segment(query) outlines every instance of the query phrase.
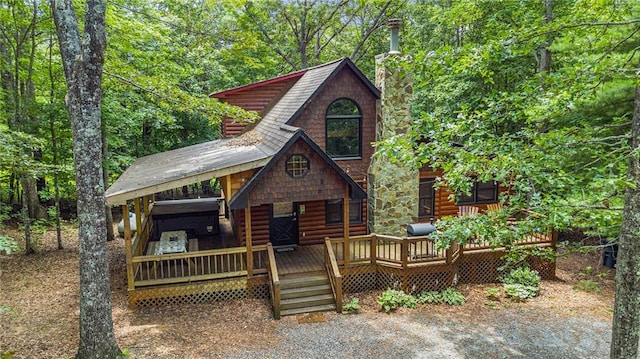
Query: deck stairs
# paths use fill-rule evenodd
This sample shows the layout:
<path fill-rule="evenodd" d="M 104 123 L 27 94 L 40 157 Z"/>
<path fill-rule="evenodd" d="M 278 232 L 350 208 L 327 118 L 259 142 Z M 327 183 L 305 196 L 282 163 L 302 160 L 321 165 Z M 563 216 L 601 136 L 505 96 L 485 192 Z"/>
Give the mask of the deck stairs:
<path fill-rule="evenodd" d="M 304 313 L 327 311 L 332 311 L 336 310 L 335 300 L 333 294 L 329 278 L 326 272 L 312 272 L 310 273 L 304 273 L 287 275 L 280 277 L 281 293 L 281 316 L 292 315 Z"/>

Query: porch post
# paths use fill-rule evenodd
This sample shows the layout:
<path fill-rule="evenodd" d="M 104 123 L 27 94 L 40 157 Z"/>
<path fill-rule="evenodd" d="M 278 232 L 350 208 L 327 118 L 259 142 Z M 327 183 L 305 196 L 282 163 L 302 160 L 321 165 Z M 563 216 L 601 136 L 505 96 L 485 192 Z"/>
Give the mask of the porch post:
<path fill-rule="evenodd" d="M 125 247 L 126 263 L 127 273 L 128 289 L 133 291 L 134 287 L 133 267 L 132 258 L 132 246 L 131 233 L 130 220 L 128 214 L 128 205 L 126 204 L 122 206 L 124 229 Z"/>
<path fill-rule="evenodd" d="M 344 256 L 344 265 L 348 266 L 350 258 L 349 232 L 349 217 L 350 219 L 349 210 L 349 184 L 345 184 L 345 190 L 343 198 L 343 226 L 344 246 L 343 250 Z"/>
<path fill-rule="evenodd" d="M 141 237 L 142 227 L 141 204 L 140 206 L 141 199 L 142 198 L 138 197 L 134 199 L 134 205 L 136 220 L 136 235 L 139 241 L 139 243 L 142 239 Z"/>
<path fill-rule="evenodd" d="M 149 205 L 150 196 L 146 195 L 148 196 L 143 196 L 143 210 L 145 217 L 145 218 L 149 216 L 150 212 Z"/>
<path fill-rule="evenodd" d="M 250 204 L 251 203 L 247 202 L 247 206 L 245 210 L 245 232 L 247 255 L 247 272 L 249 277 L 252 277 L 253 273 L 253 264 L 252 241 L 251 217 L 251 209 Z"/>

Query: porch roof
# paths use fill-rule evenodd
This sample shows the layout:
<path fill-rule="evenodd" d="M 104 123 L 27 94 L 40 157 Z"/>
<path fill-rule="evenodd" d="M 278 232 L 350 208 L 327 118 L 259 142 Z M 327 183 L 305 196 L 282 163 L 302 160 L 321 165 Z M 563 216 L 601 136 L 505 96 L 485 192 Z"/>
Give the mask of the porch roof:
<path fill-rule="evenodd" d="M 127 200 L 143 196 L 226 175 L 264 166 L 275 153 L 271 148 L 260 143 L 243 145 L 242 140 L 238 138 L 212 141 L 143 157 L 134 162 L 105 193 L 109 205 L 120 205 L 125 204 Z M 248 136 L 242 139 L 247 140 Z"/>

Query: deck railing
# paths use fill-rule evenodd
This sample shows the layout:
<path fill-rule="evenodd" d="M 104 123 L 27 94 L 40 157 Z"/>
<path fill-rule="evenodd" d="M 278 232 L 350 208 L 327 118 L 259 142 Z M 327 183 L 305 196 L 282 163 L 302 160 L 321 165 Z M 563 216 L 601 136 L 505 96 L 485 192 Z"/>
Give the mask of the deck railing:
<path fill-rule="evenodd" d="M 185 283 L 196 281 L 229 278 L 248 275 L 247 268 L 247 247 L 232 248 L 159 255 L 140 255 L 132 258 L 134 273 L 134 283 L 135 287 L 166 284 Z M 267 274 L 267 245 L 253 246 L 253 274 Z"/>
<path fill-rule="evenodd" d="M 132 241 L 132 256 L 139 256 L 143 255 L 144 251 L 149 240 L 152 228 L 152 221 L 150 216 L 148 216 L 143 218 L 140 230 L 136 229 L 135 235 Z"/>
<path fill-rule="evenodd" d="M 342 313 L 343 304 L 342 291 L 342 277 L 340 273 L 337 261 L 334 252 L 331 241 L 327 238 L 325 241 L 325 245 L 324 249 L 325 253 L 325 265 L 330 281 L 336 304 L 336 310 L 338 313 Z"/>
<path fill-rule="evenodd" d="M 465 252 L 483 251 L 502 248 L 503 247 L 494 248 L 486 241 L 469 241 L 466 245 L 461 245 L 454 241 L 448 249 L 438 249 L 434 241 L 426 236 L 412 237 L 399 237 L 375 234 L 349 237 L 349 266 L 368 264 L 405 268 L 436 264 L 450 264 L 454 262 Z M 326 248 L 325 256 L 332 255 L 336 258 L 337 264 L 344 265 L 344 238 L 325 238 Z M 537 233 L 523 238 L 514 244 L 518 245 L 554 245 L 553 230 L 547 234 Z"/>
<path fill-rule="evenodd" d="M 270 293 L 272 301 L 274 312 L 274 319 L 280 319 L 281 315 L 280 305 L 281 299 L 281 290 L 279 276 L 276 263 L 275 254 L 271 243 L 269 242 L 266 247 L 267 247 L 267 272 L 269 277 Z"/>

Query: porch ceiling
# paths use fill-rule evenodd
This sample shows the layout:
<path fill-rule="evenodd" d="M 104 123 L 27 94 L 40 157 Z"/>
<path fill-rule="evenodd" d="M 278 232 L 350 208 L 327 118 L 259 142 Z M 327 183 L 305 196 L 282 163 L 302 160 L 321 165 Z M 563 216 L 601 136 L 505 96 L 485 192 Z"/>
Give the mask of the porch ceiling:
<path fill-rule="evenodd" d="M 248 145 L 235 145 L 234 139 L 222 139 L 208 142 L 148 156 L 140 158 L 123 173 L 115 183 L 108 188 L 105 194 L 108 203 L 113 206 L 125 204 L 127 200 L 143 196 L 226 175 L 264 166 L 275 153 L 273 149 L 260 143 Z"/>

